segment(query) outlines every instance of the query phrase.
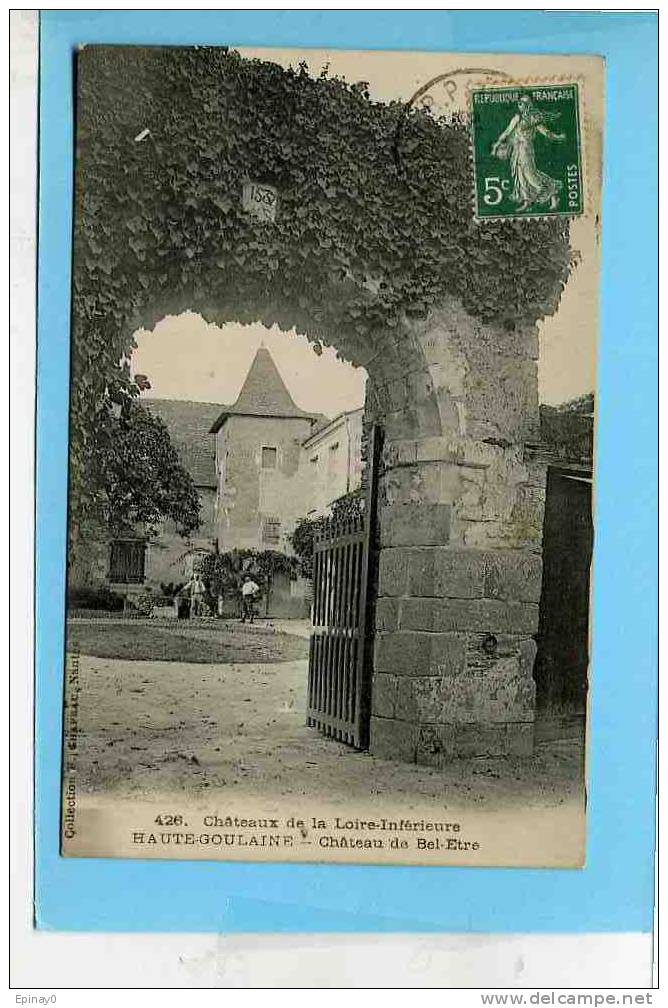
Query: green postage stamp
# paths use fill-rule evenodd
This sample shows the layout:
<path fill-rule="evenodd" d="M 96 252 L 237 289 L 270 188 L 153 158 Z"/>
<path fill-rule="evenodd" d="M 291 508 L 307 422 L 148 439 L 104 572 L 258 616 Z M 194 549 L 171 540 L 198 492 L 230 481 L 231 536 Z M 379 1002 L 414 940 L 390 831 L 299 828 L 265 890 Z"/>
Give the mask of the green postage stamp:
<path fill-rule="evenodd" d="M 561 83 L 551 85 L 487 86 L 471 88 L 471 122 L 474 166 L 475 211 L 477 219 L 510 218 L 545 216 L 573 216 L 582 214 L 584 205 L 579 99 L 578 83 Z"/>

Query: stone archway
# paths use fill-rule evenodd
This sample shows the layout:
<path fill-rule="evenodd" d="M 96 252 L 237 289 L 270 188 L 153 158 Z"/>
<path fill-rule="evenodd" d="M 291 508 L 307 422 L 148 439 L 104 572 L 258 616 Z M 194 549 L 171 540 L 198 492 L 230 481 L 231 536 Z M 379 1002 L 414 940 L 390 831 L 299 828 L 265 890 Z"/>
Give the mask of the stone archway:
<path fill-rule="evenodd" d="M 437 123 L 424 111 L 414 112 L 401 125 L 421 170 L 408 186 L 389 156 L 400 108 L 370 102 L 363 88 L 211 49 L 157 50 L 91 47 L 79 54 L 79 139 L 73 320 L 73 452 L 76 460 L 90 449 L 96 402 L 109 395 L 122 399 L 135 391 L 123 359 L 136 329 L 188 308 L 214 323 L 258 321 L 305 333 L 316 345 L 333 345 L 345 360 L 364 366 L 369 376 L 367 413 L 386 428 L 379 506 L 381 548 L 370 749 L 379 755 L 436 764 L 455 756 L 530 752 L 535 692 L 532 674 L 541 579 L 541 542 L 545 471 L 524 458 L 524 445 L 536 437 L 538 424 L 536 320 L 554 309 L 570 268 L 567 232 L 558 221 L 473 223 L 471 212 L 467 129 L 463 122 Z M 260 220 L 243 207 L 242 188 L 252 178 L 271 188 L 279 202 L 275 221 Z M 74 465 L 72 499 L 79 499 Z M 337 125 L 323 136 L 323 121 Z"/>

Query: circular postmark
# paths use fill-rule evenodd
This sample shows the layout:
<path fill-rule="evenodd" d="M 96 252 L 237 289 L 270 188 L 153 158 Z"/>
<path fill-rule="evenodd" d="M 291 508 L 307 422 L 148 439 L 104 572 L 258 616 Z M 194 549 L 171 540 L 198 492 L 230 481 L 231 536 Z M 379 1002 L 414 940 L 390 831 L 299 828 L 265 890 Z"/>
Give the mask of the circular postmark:
<path fill-rule="evenodd" d="M 468 67 L 461 67 L 439 74 L 419 87 L 405 105 L 395 130 L 393 149 L 394 158 L 398 173 L 408 182 L 411 168 L 410 159 L 404 155 L 404 141 L 407 123 L 412 112 L 416 109 L 428 110 L 434 118 L 447 120 L 459 116 L 463 117 L 468 115 L 469 87 L 472 83 L 484 83 L 493 80 L 500 83 L 512 81 L 512 77 L 504 71 L 492 68 Z"/>

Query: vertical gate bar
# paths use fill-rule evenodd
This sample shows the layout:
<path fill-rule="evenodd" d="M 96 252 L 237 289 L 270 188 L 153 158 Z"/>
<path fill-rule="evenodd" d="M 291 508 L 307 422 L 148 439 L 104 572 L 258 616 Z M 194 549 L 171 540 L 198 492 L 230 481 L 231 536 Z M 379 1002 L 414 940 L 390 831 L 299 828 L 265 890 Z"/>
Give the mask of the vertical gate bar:
<path fill-rule="evenodd" d="M 329 672 L 328 713 L 331 722 L 334 716 L 336 695 L 336 647 L 337 643 L 335 618 L 336 604 L 336 590 L 338 574 L 338 550 L 336 545 L 335 528 L 332 526 L 332 571 L 330 587 L 330 600 L 329 617 L 330 639 Z M 334 725 L 330 723 L 330 735 L 335 733 Z"/>
<path fill-rule="evenodd" d="M 346 602 L 346 684 L 343 715 L 349 726 L 349 731 L 352 731 L 351 707 L 350 703 L 354 662 L 353 645 L 353 638 L 354 634 L 352 604 L 356 574 L 355 556 L 356 552 L 356 541 L 352 537 L 349 544 L 348 571 L 348 580 Z"/>
<path fill-rule="evenodd" d="M 323 545 L 322 558 L 321 585 L 322 593 L 321 600 L 320 623 L 323 627 L 326 625 L 327 582 L 327 574 L 329 562 L 329 557 L 328 544 L 323 536 L 322 547 Z"/>
<path fill-rule="evenodd" d="M 356 605 L 356 660 L 353 672 L 353 691 L 351 709 L 351 722 L 356 733 L 358 698 L 359 670 L 360 657 L 361 625 L 361 613 L 364 597 L 362 581 L 362 571 L 365 547 L 364 541 L 361 537 L 358 541 L 357 552 Z"/>
<path fill-rule="evenodd" d="M 355 744 L 360 748 L 368 747 L 372 667 L 373 600 L 370 596 L 369 578 L 372 552 L 375 548 L 376 515 L 378 492 L 378 478 L 381 444 L 381 432 L 377 424 L 371 425 L 368 451 L 369 473 L 367 487 L 364 527 L 364 547 L 362 557 L 362 568 L 360 581 L 361 603 L 359 608 L 360 614 L 360 628 L 358 646 L 355 722 Z"/>
<path fill-rule="evenodd" d="M 326 610 L 328 589 L 329 553 L 328 544 L 323 535 L 323 546 L 321 580 L 321 589 L 322 593 L 320 623 L 321 632 L 320 639 L 320 665 L 321 669 L 320 680 L 319 710 L 321 714 L 321 725 L 322 723 L 322 715 L 326 708 L 327 660 L 328 641 L 327 636 L 328 631 L 327 626 Z"/>
<path fill-rule="evenodd" d="M 333 720 L 337 718 L 337 696 L 339 688 L 339 627 L 337 623 L 337 618 L 339 611 L 339 584 L 341 577 L 341 547 L 335 538 L 335 577 L 333 577 L 331 606 L 331 632 L 332 636 L 331 661 L 331 706 L 328 712 Z M 333 732 L 337 738 L 339 732 L 335 726 Z"/>
<path fill-rule="evenodd" d="M 340 672 L 340 630 L 338 622 L 341 572 L 341 547 L 337 539 L 336 554 L 336 573 L 334 587 L 334 601 L 332 618 L 334 638 L 333 669 L 332 698 L 332 718 L 338 718 L 338 696 Z M 339 736 L 338 726 L 334 735 Z"/>
<path fill-rule="evenodd" d="M 351 636 L 352 630 L 351 611 L 352 589 L 354 582 L 354 542 L 351 537 L 348 542 L 346 553 L 346 579 L 345 602 L 345 685 L 342 715 L 346 722 L 350 723 L 351 657 Z M 350 522 L 348 528 L 353 529 Z"/>
<path fill-rule="evenodd" d="M 341 602 L 341 658 L 342 676 L 341 681 L 339 715 L 342 721 L 346 721 L 346 700 L 348 677 L 348 641 L 347 618 L 347 598 L 349 582 L 349 574 L 350 543 L 346 535 L 343 560 L 343 576 Z"/>
<path fill-rule="evenodd" d="M 328 628 L 331 624 L 331 602 L 332 578 L 334 563 L 332 548 L 331 537 L 327 544 L 327 567 L 325 583 L 325 602 L 324 623 Z"/>
<path fill-rule="evenodd" d="M 316 625 L 320 625 L 321 621 L 320 616 L 322 597 L 322 551 L 318 550 L 316 554 L 316 566 L 315 570 L 317 579 L 316 580 L 316 595 L 317 601 L 314 606 L 314 618 Z"/>
<path fill-rule="evenodd" d="M 341 611 L 341 599 L 343 575 L 344 545 L 341 541 L 341 532 L 340 527 L 337 531 L 339 536 L 338 540 L 340 544 L 337 548 L 337 568 L 336 591 L 336 601 L 334 619 L 336 629 L 335 678 L 334 684 L 335 690 L 333 714 L 336 719 L 340 719 L 340 693 L 342 682 L 342 660 Z M 337 737 L 341 738 L 340 726 L 337 726 Z"/>
<path fill-rule="evenodd" d="M 325 642 L 322 629 L 318 637 L 318 682 L 317 707 L 319 714 L 319 720 L 321 720 L 323 708 L 323 695 L 325 678 L 324 651 Z"/>
<path fill-rule="evenodd" d="M 335 596 L 334 591 L 336 572 L 336 552 L 334 535 L 330 541 L 331 575 L 329 581 L 329 600 L 327 621 L 330 628 L 333 623 L 333 613 Z M 330 530 L 333 531 L 330 524 Z"/>
<path fill-rule="evenodd" d="M 328 720 L 331 713 L 331 584 L 335 570 L 335 557 L 333 557 L 333 550 L 329 541 L 327 551 L 327 600 L 325 618 L 325 628 L 324 648 L 325 652 L 324 671 L 325 678 L 324 683 L 324 702 L 323 707 Z"/>
<path fill-rule="evenodd" d="M 317 638 L 314 634 L 311 638 L 309 662 L 309 685 L 308 714 L 309 722 L 313 724 L 313 712 L 316 706 L 317 686 L 317 680 L 319 672 L 319 667 L 317 657 Z"/>
<path fill-rule="evenodd" d="M 351 670 L 351 703 L 350 716 L 351 724 L 355 724 L 355 715 L 357 699 L 357 670 L 359 658 L 360 610 L 360 591 L 361 563 L 363 548 L 363 541 L 358 537 L 356 544 L 355 568 L 355 593 L 353 606 L 354 624 L 355 650 L 355 663 Z"/>
<path fill-rule="evenodd" d="M 317 687 L 318 666 L 317 657 L 317 636 L 316 632 L 317 622 L 317 615 L 318 579 L 317 575 L 318 565 L 318 554 L 316 548 L 316 542 L 314 537 L 312 564 L 312 589 L 311 612 L 311 630 L 312 656 L 310 659 L 311 664 L 309 670 L 309 681 L 312 682 L 312 690 L 309 697 L 309 708 L 312 710 L 315 706 L 315 702 Z"/>
<path fill-rule="evenodd" d="M 343 712 L 343 716 L 352 730 L 352 724 L 350 714 L 350 706 L 352 647 L 352 614 L 351 609 L 353 592 L 355 580 L 355 540 L 351 537 L 348 548 L 346 599 L 346 680 Z"/>
<path fill-rule="evenodd" d="M 342 564 L 342 578 L 340 608 L 340 628 L 341 648 L 340 653 L 341 675 L 339 694 L 339 718 L 345 722 L 345 699 L 346 695 L 348 667 L 347 660 L 347 618 L 346 603 L 349 573 L 348 567 L 349 561 L 349 544 L 347 537 L 343 547 Z M 347 527 L 344 525 L 344 535 Z"/>
<path fill-rule="evenodd" d="M 319 710 L 321 714 L 325 711 L 326 695 L 327 669 L 327 635 L 326 614 L 327 590 L 329 563 L 329 550 L 323 536 L 323 544 L 321 586 L 322 591 L 320 623 L 321 627 L 320 646 L 320 664 L 321 668 L 320 683 Z"/>
<path fill-rule="evenodd" d="M 317 613 L 318 591 L 318 574 L 319 554 L 315 548 L 316 544 L 314 542 L 314 549 L 312 561 L 312 588 L 311 611 L 311 622 L 312 628 L 317 626 Z"/>
<path fill-rule="evenodd" d="M 342 604 L 343 614 L 342 625 L 344 677 L 341 700 L 341 719 L 348 723 L 347 709 L 348 705 L 350 656 L 349 635 L 349 606 L 348 602 L 351 580 L 351 542 L 348 536 L 346 545 L 344 594 Z M 349 532 L 350 526 L 348 522 L 347 531 Z"/>
<path fill-rule="evenodd" d="M 323 595 L 324 588 L 323 581 L 326 556 L 322 548 L 322 542 L 319 542 L 320 548 L 318 553 L 317 612 L 317 623 L 318 627 L 317 644 L 317 670 L 316 697 L 315 704 L 319 713 L 322 709 L 323 665 L 323 638 L 322 617 Z"/>
<path fill-rule="evenodd" d="M 321 615 L 320 621 L 322 626 L 326 626 L 327 618 L 328 577 L 329 559 L 329 551 L 327 542 L 323 539 L 323 555 L 322 586 Z"/>
<path fill-rule="evenodd" d="M 306 723 L 308 726 L 310 723 L 310 716 L 309 712 L 312 705 L 312 685 L 314 673 L 314 664 L 313 660 L 314 646 L 314 638 L 312 634 L 309 641 L 309 658 L 307 684 L 307 700 Z"/>
<path fill-rule="evenodd" d="M 312 618 L 314 634 L 314 684 L 313 709 L 319 709 L 318 699 L 319 695 L 321 667 L 319 641 L 319 610 L 321 594 L 321 571 L 322 553 L 317 549 L 318 540 L 316 535 L 314 542 L 313 585 L 313 614 Z"/>
<path fill-rule="evenodd" d="M 319 695 L 320 673 L 321 668 L 319 648 L 320 642 L 319 632 L 315 632 L 313 637 L 314 643 L 313 661 L 314 663 L 314 681 L 312 707 L 315 710 L 319 709 Z"/>
<path fill-rule="evenodd" d="M 327 637 L 326 614 L 327 584 L 329 565 L 329 551 L 327 548 L 323 553 L 322 576 L 321 622 L 320 655 L 321 671 L 319 705 L 319 711 L 324 712 L 326 708 L 327 655 Z"/>
<path fill-rule="evenodd" d="M 322 567 L 322 590 L 321 607 L 320 622 L 322 626 L 326 626 L 327 622 L 327 608 L 328 586 L 328 574 L 330 558 L 328 543 L 323 540 Z"/>
<path fill-rule="evenodd" d="M 359 646 L 359 630 L 360 620 L 359 616 L 360 600 L 360 563 L 363 544 L 358 537 L 355 544 L 354 596 L 353 594 L 352 615 L 354 628 L 355 652 L 355 659 L 351 669 L 351 689 L 349 718 L 354 727 L 357 698 L 356 693 L 357 670 Z"/>
<path fill-rule="evenodd" d="M 344 679 L 343 646 L 344 642 L 343 633 L 342 602 L 344 587 L 345 544 L 341 542 L 338 551 L 338 561 L 339 567 L 337 581 L 337 600 L 335 617 L 337 638 L 336 659 L 337 670 L 336 675 L 336 690 L 335 715 L 337 719 L 341 720 L 341 702 Z"/>
<path fill-rule="evenodd" d="M 319 574 L 320 554 L 317 548 L 317 541 L 314 541 L 313 565 L 312 574 L 312 626 L 318 626 L 319 584 Z"/>

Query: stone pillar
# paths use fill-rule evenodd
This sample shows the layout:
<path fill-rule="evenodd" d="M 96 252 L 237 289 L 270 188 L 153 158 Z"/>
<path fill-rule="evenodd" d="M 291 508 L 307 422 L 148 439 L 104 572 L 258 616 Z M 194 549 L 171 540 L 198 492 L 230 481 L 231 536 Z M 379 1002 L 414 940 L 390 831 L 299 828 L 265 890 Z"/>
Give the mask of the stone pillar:
<path fill-rule="evenodd" d="M 535 691 L 532 675 L 541 583 L 541 552 L 545 470 L 524 460 L 524 445 L 538 435 L 537 336 L 533 324 L 508 330 L 480 324 L 452 302 L 407 333 L 421 344 L 440 419 L 439 434 L 415 433 L 412 418 L 402 433 L 397 416 L 385 449 L 380 508 L 381 543 L 372 700 L 370 752 L 383 757 L 436 765 L 458 756 L 524 754 L 532 752 Z M 415 402 L 406 405 L 408 419 L 415 417 Z"/>

